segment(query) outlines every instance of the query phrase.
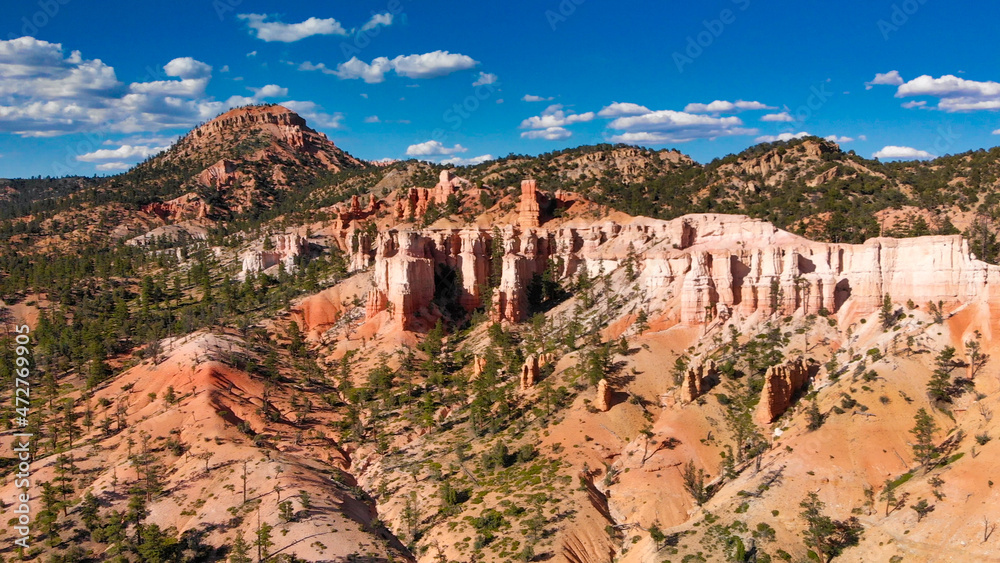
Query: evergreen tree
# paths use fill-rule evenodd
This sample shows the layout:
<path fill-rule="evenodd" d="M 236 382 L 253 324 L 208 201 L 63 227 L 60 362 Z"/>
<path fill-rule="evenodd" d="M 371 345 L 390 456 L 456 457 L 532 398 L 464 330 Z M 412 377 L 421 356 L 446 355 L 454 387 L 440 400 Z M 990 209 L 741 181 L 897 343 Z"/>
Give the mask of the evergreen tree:
<path fill-rule="evenodd" d="M 938 457 L 939 453 L 934 443 L 934 435 L 938 427 L 932 416 L 924 408 L 920 408 L 914 418 L 915 422 L 915 426 L 911 429 L 910 433 L 914 435 L 915 441 L 912 446 L 914 456 L 925 468 L 930 462 Z"/>

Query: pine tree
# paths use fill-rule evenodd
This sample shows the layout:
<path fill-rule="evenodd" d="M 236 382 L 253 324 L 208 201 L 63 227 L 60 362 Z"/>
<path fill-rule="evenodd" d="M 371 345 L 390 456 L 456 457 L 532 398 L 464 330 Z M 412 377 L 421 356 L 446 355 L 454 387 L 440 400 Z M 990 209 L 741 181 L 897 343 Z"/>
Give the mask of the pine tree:
<path fill-rule="evenodd" d="M 828 555 L 828 539 L 836 531 L 832 519 L 822 513 L 826 504 L 819 500 L 816 492 L 810 492 L 800 505 L 804 510 L 799 514 L 806 521 L 807 527 L 803 532 L 805 545 L 824 558 Z"/>
<path fill-rule="evenodd" d="M 927 385 L 928 396 L 934 401 L 943 403 L 951 401 L 950 391 L 951 381 L 951 373 L 955 369 L 954 358 L 956 352 L 955 348 L 949 346 L 943 349 L 939 354 L 935 360 L 936 369 L 933 374 Z"/>
<path fill-rule="evenodd" d="M 250 546 L 246 541 L 241 531 L 237 533 L 230 551 L 228 559 L 228 563 L 252 563 L 252 559 L 249 555 Z"/>
<path fill-rule="evenodd" d="M 920 408 L 914 418 L 915 422 L 914 428 L 909 432 L 915 436 L 915 442 L 912 446 L 914 456 L 925 468 L 930 462 L 938 457 L 939 453 L 934 443 L 934 435 L 938 427 L 932 416 L 928 413 L 926 409 Z"/>

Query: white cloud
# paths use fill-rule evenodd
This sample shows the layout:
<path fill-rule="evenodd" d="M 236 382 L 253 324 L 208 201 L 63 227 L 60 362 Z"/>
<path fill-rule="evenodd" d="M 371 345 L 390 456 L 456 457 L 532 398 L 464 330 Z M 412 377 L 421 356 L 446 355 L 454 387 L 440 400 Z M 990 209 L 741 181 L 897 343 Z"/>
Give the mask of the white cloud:
<path fill-rule="evenodd" d="M 761 136 L 756 138 L 754 142 L 761 143 L 768 143 L 780 141 L 785 141 L 785 142 L 810 136 L 810 133 L 806 132 L 800 132 L 795 134 L 786 132 L 775 136 L 769 135 Z"/>
<path fill-rule="evenodd" d="M 469 150 L 457 143 L 454 147 L 449 148 L 445 146 L 440 142 L 435 140 L 431 140 L 426 142 L 412 145 L 407 148 L 406 153 L 409 156 L 443 156 L 466 152 Z"/>
<path fill-rule="evenodd" d="M 344 115 L 340 112 L 336 112 L 332 114 L 326 113 L 316 103 L 309 101 L 294 101 L 282 101 L 281 105 L 295 112 L 308 121 L 311 126 L 320 128 L 333 129 L 339 129 L 343 127 L 342 122 Z"/>
<path fill-rule="evenodd" d="M 380 83 L 384 81 L 385 74 L 392 70 L 392 63 L 388 58 L 380 57 L 373 60 L 370 64 L 362 61 L 356 57 L 339 65 L 336 71 L 328 72 L 334 74 L 343 79 L 363 79 L 367 84 Z M 321 63 L 315 67 L 327 74 L 326 69 L 320 67 Z"/>
<path fill-rule="evenodd" d="M 110 162 L 96 165 L 95 168 L 100 171 L 112 171 L 127 170 L 133 165 L 123 162 Z"/>
<path fill-rule="evenodd" d="M 92 131 L 127 133 L 150 133 L 172 129 L 187 129 L 211 119 L 233 107 L 253 102 L 254 98 L 239 96 L 220 101 L 206 95 L 206 87 L 211 79 L 211 66 L 189 57 L 172 59 L 159 70 L 150 70 L 143 81 L 126 84 L 118 81 L 113 68 L 98 60 L 87 60 L 78 50 L 65 55 L 62 45 L 26 37 L 8 41 L 0 41 L 0 133 L 11 133 L 27 137 L 51 136 Z M 341 116 L 323 114 L 313 103 L 301 103 L 307 120 L 313 115 L 314 124 L 323 127 L 338 127 Z M 261 89 L 262 93 L 274 93 L 274 84 Z M 140 147 L 144 142 L 122 143 Z"/>
<path fill-rule="evenodd" d="M 849 137 L 845 136 L 829 135 L 824 139 L 835 143 L 842 144 L 853 142 L 856 139 Z"/>
<path fill-rule="evenodd" d="M 587 122 L 593 120 L 596 115 L 592 112 L 588 112 L 581 114 L 577 114 L 565 111 L 563 105 L 559 104 L 554 104 L 545 109 L 540 116 L 534 116 L 524 120 L 521 124 L 519 128 L 528 129 L 546 129 L 554 127 L 562 127 L 571 124 L 582 122 Z"/>
<path fill-rule="evenodd" d="M 305 61 L 298 66 L 298 70 L 303 71 L 319 71 L 325 74 L 329 74 L 333 75 L 337 74 L 337 71 L 329 68 L 323 62 L 315 64 L 309 61 Z"/>
<path fill-rule="evenodd" d="M 613 118 L 625 116 L 646 114 L 652 112 L 648 107 L 633 103 L 624 103 L 614 102 L 599 111 L 597 115 L 603 118 Z"/>
<path fill-rule="evenodd" d="M 148 146 L 136 146 L 125 144 L 116 149 L 100 149 L 93 152 L 77 156 L 76 159 L 85 162 L 91 162 L 112 161 L 119 162 L 129 160 L 142 160 L 165 150 L 169 147 L 165 146 L 154 147 Z"/>
<path fill-rule="evenodd" d="M 746 101 L 740 100 L 733 102 L 720 100 L 716 100 L 708 104 L 698 103 L 691 103 L 686 106 L 684 111 L 688 113 L 735 113 L 747 110 L 770 110 L 775 108 L 756 101 Z"/>
<path fill-rule="evenodd" d="M 949 112 L 984 110 L 995 110 L 1000 109 L 1000 83 L 991 81 L 976 81 L 960 78 L 953 75 L 945 75 L 939 78 L 934 78 L 928 75 L 923 75 L 899 86 L 895 96 L 899 98 L 921 96 L 927 96 L 939 98 L 937 109 Z"/>
<path fill-rule="evenodd" d="M 373 116 L 369 116 L 364 119 L 364 123 L 379 123 L 381 122 L 380 118 L 376 115 L 371 115 Z"/>
<path fill-rule="evenodd" d="M 535 102 L 550 101 L 554 99 L 554 97 L 544 97 L 528 94 L 526 94 L 522 99 L 522 101 L 529 102 Z"/>
<path fill-rule="evenodd" d="M 877 73 L 873 80 L 865 83 L 866 89 L 870 90 L 876 85 L 884 85 L 899 86 L 905 83 L 898 71 L 893 70 L 887 73 Z"/>
<path fill-rule="evenodd" d="M 657 144 L 685 142 L 701 138 L 713 139 L 723 136 L 756 134 L 757 130 L 742 127 L 744 123 L 737 117 L 716 117 L 669 110 L 658 110 L 641 115 L 620 117 L 610 123 L 609 128 L 623 132 L 611 137 L 612 142 L 637 143 L 653 143 Z"/>
<path fill-rule="evenodd" d="M 459 71 L 473 68 L 480 63 L 470 57 L 460 54 L 454 54 L 441 50 L 419 55 L 398 56 L 393 61 L 393 68 L 397 74 L 411 78 L 430 78 L 442 76 Z"/>
<path fill-rule="evenodd" d="M 901 104 L 902 107 L 908 109 L 923 108 L 926 106 L 927 102 L 923 100 L 918 101 L 914 100 L 915 101 L 904 102 L 906 103 Z"/>
<path fill-rule="evenodd" d="M 335 71 L 329 69 L 322 63 L 317 64 L 307 63 L 300 65 L 300 70 L 319 70 L 325 73 L 334 74 L 343 79 L 362 79 L 367 83 L 382 83 L 390 70 L 401 76 L 417 79 L 435 78 L 474 67 L 480 63 L 465 55 L 450 53 L 446 51 L 435 51 L 418 55 L 398 56 L 391 60 L 386 57 L 379 57 L 367 63 L 355 57 L 339 65 Z"/>
<path fill-rule="evenodd" d="M 258 52 L 255 50 L 254 51 L 248 52 L 246 55 L 247 58 L 252 58 L 257 56 Z"/>
<path fill-rule="evenodd" d="M 254 92 L 254 99 L 259 100 L 268 98 L 283 97 L 288 96 L 288 88 L 274 84 L 270 84 L 260 88 L 248 88 Z"/>
<path fill-rule="evenodd" d="M 521 138 L 532 139 L 559 140 L 569 138 L 572 134 L 570 131 L 562 127 L 550 127 L 545 129 L 526 131 L 521 133 Z"/>
<path fill-rule="evenodd" d="M 163 68 L 167 76 L 175 77 L 183 79 L 201 79 L 210 77 L 212 73 L 212 67 L 205 63 L 196 60 L 191 57 L 185 57 L 181 58 L 176 58 L 167 63 Z"/>
<path fill-rule="evenodd" d="M 228 65 L 225 65 L 219 69 L 221 73 L 226 73 L 230 72 L 230 69 Z"/>
<path fill-rule="evenodd" d="M 899 146 L 887 146 L 873 154 L 873 158 L 888 159 L 920 159 L 935 158 L 934 155 L 926 151 L 916 149 L 911 147 Z"/>
<path fill-rule="evenodd" d="M 992 132 L 993 135 L 1000 135 L 1000 129 L 997 129 Z"/>
<path fill-rule="evenodd" d="M 498 75 L 491 73 L 479 72 L 479 78 L 471 85 L 475 87 L 483 85 L 488 85 L 496 83 L 498 79 Z"/>
<path fill-rule="evenodd" d="M 278 22 L 267 22 L 269 16 L 260 14 L 239 14 L 238 18 L 248 22 L 248 26 L 256 33 L 256 37 L 267 42 L 295 42 L 308 37 L 318 35 L 336 35 L 345 36 L 350 35 L 345 28 L 336 20 L 332 18 L 322 19 L 311 17 L 301 23 L 289 24 Z"/>
<path fill-rule="evenodd" d="M 783 112 L 771 114 L 767 114 L 761 117 L 761 121 L 766 122 L 794 122 L 795 120 L 787 111 L 783 111 Z"/>
<path fill-rule="evenodd" d="M 455 157 L 450 158 L 440 161 L 440 164 L 444 164 L 458 166 L 472 166 L 480 164 L 487 161 L 494 160 L 495 157 L 489 154 L 479 156 L 466 159 Z"/>
<path fill-rule="evenodd" d="M 393 22 L 393 13 L 385 13 L 372 15 L 374 16 L 359 29 L 363 32 L 374 29 L 381 25 L 384 26 L 390 26 Z"/>

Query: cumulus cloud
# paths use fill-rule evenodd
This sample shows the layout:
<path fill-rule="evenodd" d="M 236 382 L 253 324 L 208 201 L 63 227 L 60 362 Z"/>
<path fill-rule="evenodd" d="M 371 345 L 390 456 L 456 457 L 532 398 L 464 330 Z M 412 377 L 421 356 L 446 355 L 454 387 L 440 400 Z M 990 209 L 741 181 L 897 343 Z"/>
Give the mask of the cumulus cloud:
<path fill-rule="evenodd" d="M 796 120 L 786 111 L 784 111 L 779 113 L 767 114 L 761 117 L 761 121 L 766 122 L 793 122 Z"/>
<path fill-rule="evenodd" d="M 129 160 L 141 160 L 166 150 L 167 146 L 152 147 L 150 146 L 136 146 L 125 144 L 116 149 L 100 149 L 93 152 L 77 156 L 76 159 L 85 162 L 91 162 L 114 161 L 119 162 Z"/>
<path fill-rule="evenodd" d="M 380 118 L 376 115 L 371 115 L 373 116 L 369 116 L 364 119 L 364 123 L 379 123 L 381 122 Z"/>
<path fill-rule="evenodd" d="M 925 108 L 927 102 L 924 100 L 917 101 L 916 100 L 907 102 L 901 104 L 902 107 L 908 109 Z"/>
<path fill-rule="evenodd" d="M 473 68 L 480 63 L 468 56 L 439 50 L 430 53 L 398 56 L 393 59 L 379 57 L 367 63 L 355 57 L 339 65 L 336 70 L 330 70 L 323 64 L 304 63 L 299 66 L 300 70 L 316 70 L 335 75 L 343 79 L 362 79 L 367 83 L 382 83 L 387 73 L 393 71 L 398 75 L 410 78 L 419 79 L 433 78 Z"/>
<path fill-rule="evenodd" d="M 475 87 L 483 85 L 488 85 L 496 83 L 499 77 L 495 74 L 491 73 L 480 72 L 478 79 L 471 85 Z"/>
<path fill-rule="evenodd" d="M 563 127 L 549 127 L 545 129 L 526 131 L 521 133 L 522 138 L 530 139 L 559 140 L 569 138 L 573 133 Z"/>
<path fill-rule="evenodd" d="M 211 78 L 211 66 L 190 57 L 175 58 L 159 69 L 151 69 L 141 81 L 126 84 L 117 80 L 114 69 L 101 61 L 85 59 L 78 50 L 66 55 L 62 45 L 25 37 L 0 42 L 0 133 L 11 133 L 27 137 L 51 136 L 93 131 L 135 134 L 145 134 L 174 129 L 187 129 L 211 119 L 233 107 L 257 101 L 262 97 L 287 95 L 287 89 L 271 84 L 255 90 L 255 97 L 235 96 L 221 101 L 206 95 L 205 90 Z M 338 128 L 343 115 L 325 113 L 312 102 L 292 102 L 285 104 L 322 128 Z M 156 148 L 166 143 L 139 140 L 120 144 Z M 127 158 L 118 158 L 115 162 L 127 162 Z"/>
<path fill-rule="evenodd" d="M 317 35 L 336 35 L 345 36 L 349 35 L 346 29 L 336 20 L 332 18 L 322 19 L 311 17 L 301 23 L 288 24 L 278 21 L 268 21 L 269 15 L 252 14 L 238 14 L 238 18 L 245 21 L 257 38 L 267 42 L 295 42 L 305 38 Z"/>
<path fill-rule="evenodd" d="M 836 143 L 841 144 L 853 142 L 856 139 L 849 137 L 845 136 L 829 135 L 824 139 Z"/>
<path fill-rule="evenodd" d="M 603 118 L 614 118 L 623 116 L 638 115 L 646 114 L 652 112 L 648 107 L 633 103 L 624 103 L 614 102 L 599 111 L 597 115 Z"/>
<path fill-rule="evenodd" d="M 215 115 L 223 104 L 202 98 L 212 67 L 190 58 L 175 59 L 167 63 L 160 72 L 150 72 L 149 81 L 126 85 L 117 80 L 114 69 L 97 59 L 88 60 L 77 50 L 66 56 L 62 45 L 25 37 L 6 41 L 0 41 L 0 131 L 27 136 L 49 136 L 93 130 L 136 131 L 153 131 L 174 126 L 189 126 Z M 171 76 L 180 80 L 165 80 Z"/>
<path fill-rule="evenodd" d="M 870 90 L 876 85 L 884 85 L 899 86 L 905 83 L 898 71 L 893 70 L 887 73 L 877 73 L 873 80 L 865 83 L 866 89 Z"/>
<path fill-rule="evenodd" d="M 454 54 L 441 50 L 419 55 L 398 56 L 393 61 L 393 68 L 397 74 L 411 78 L 432 78 L 442 76 L 459 71 L 473 68 L 480 63 L 470 57 L 462 54 Z"/>
<path fill-rule="evenodd" d="M 755 142 L 760 143 L 768 143 L 772 142 L 785 141 L 785 142 L 810 136 L 810 133 L 806 132 L 800 132 L 795 134 L 786 132 L 775 136 L 771 135 L 760 136 L 755 139 Z"/>
<path fill-rule="evenodd" d="M 530 94 L 526 94 L 522 99 L 522 101 L 529 102 L 535 102 L 550 101 L 554 99 L 553 97 L 544 97 Z"/>
<path fill-rule="evenodd" d="M 992 132 L 993 135 L 1000 135 L 1000 129 L 997 129 Z"/>
<path fill-rule="evenodd" d="M 731 102 L 722 100 L 717 100 L 708 104 L 698 103 L 691 103 L 686 106 L 684 111 L 688 113 L 711 113 L 715 114 L 724 113 L 736 113 L 748 110 L 770 110 L 775 108 L 756 101 L 747 101 L 739 100 L 735 102 Z"/>
<path fill-rule="evenodd" d="M 268 98 L 283 97 L 288 96 L 288 88 L 274 84 L 270 84 L 259 88 L 248 88 L 254 92 L 254 99 L 259 100 Z"/>
<path fill-rule="evenodd" d="M 939 99 L 937 109 L 950 112 L 985 110 L 995 110 L 1000 109 L 1000 83 L 992 81 L 977 81 L 964 79 L 953 75 L 946 75 L 936 78 L 928 75 L 924 75 L 905 83 L 899 85 L 895 97 L 900 98 L 922 96 L 934 97 Z"/>
<path fill-rule="evenodd" d="M 872 158 L 889 159 L 922 159 L 935 158 L 934 155 L 926 151 L 904 146 L 885 146 L 884 148 L 874 153 Z"/>
<path fill-rule="evenodd" d="M 197 79 L 210 78 L 212 71 L 212 67 L 205 63 L 196 60 L 191 57 L 174 58 L 163 67 L 165 72 L 169 76 L 184 79 Z"/>
<path fill-rule="evenodd" d="M 447 147 L 437 140 L 432 140 L 421 143 L 412 145 L 407 148 L 406 153 L 409 156 L 444 156 L 467 152 L 469 150 L 458 143 L 452 148 Z"/>
<path fill-rule="evenodd" d="M 519 127 L 525 129 L 546 129 L 554 127 L 562 127 L 572 124 L 582 122 L 587 122 L 593 120 L 595 116 L 594 112 L 588 112 L 581 114 L 576 114 L 571 111 L 567 112 L 562 104 L 554 104 L 545 109 L 540 116 L 534 116 L 524 120 Z"/>
<path fill-rule="evenodd" d="M 448 158 L 440 161 L 441 164 L 444 164 L 458 166 L 472 166 L 480 164 L 487 161 L 494 160 L 495 157 L 489 154 L 479 156 L 465 159 L 457 157 Z"/>
<path fill-rule="evenodd" d="M 713 139 L 724 136 L 756 134 L 757 130 L 744 128 L 742 120 L 735 116 L 725 117 L 717 117 L 670 110 L 659 110 L 640 115 L 620 117 L 610 123 L 608 127 L 621 132 L 611 138 L 612 142 L 637 143 L 651 143 L 656 144 L 685 142 L 701 138 Z"/>

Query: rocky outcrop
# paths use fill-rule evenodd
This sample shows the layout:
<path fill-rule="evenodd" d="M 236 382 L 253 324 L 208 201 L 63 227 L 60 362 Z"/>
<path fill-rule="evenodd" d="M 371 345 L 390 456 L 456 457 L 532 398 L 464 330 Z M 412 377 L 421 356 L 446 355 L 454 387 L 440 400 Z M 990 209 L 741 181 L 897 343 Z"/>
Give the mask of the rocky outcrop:
<path fill-rule="evenodd" d="M 296 257 L 306 254 L 309 248 L 308 239 L 296 233 L 286 233 L 272 236 L 271 240 L 273 248 L 264 251 L 263 246 L 259 249 L 252 249 L 245 252 L 242 256 L 242 268 L 238 279 L 245 279 L 248 274 L 266 271 L 280 264 L 284 265 L 286 271 L 290 272 L 294 271 Z"/>
<path fill-rule="evenodd" d="M 533 355 L 529 355 L 526 359 L 525 363 L 522 367 L 520 377 L 520 390 L 525 391 L 533 387 L 534 387 L 539 377 L 539 360 L 537 356 Z"/>
<path fill-rule="evenodd" d="M 756 422 L 762 425 L 770 424 L 783 414 L 791 405 L 793 400 L 806 385 L 810 377 L 809 365 L 800 358 L 785 364 L 769 368 L 765 377 L 765 384 L 754 417 Z"/>
<path fill-rule="evenodd" d="M 208 217 L 212 211 L 211 207 L 200 197 L 193 193 L 189 193 L 162 203 L 158 202 L 143 206 L 142 210 L 147 213 L 155 215 L 161 219 L 171 222 L 194 219 L 202 219 Z"/>
<path fill-rule="evenodd" d="M 606 412 L 610 410 L 612 395 L 612 391 L 606 379 L 602 379 L 598 382 L 594 404 L 595 409 L 601 412 Z"/>
<path fill-rule="evenodd" d="M 439 182 L 432 188 L 410 188 L 406 197 L 397 201 L 395 209 L 395 218 L 400 221 L 410 220 L 424 216 L 431 205 L 442 206 L 446 205 L 451 196 L 460 196 L 463 188 L 469 186 L 469 181 L 455 175 L 450 171 L 441 171 Z"/>
<path fill-rule="evenodd" d="M 681 386 L 681 399 L 683 403 L 688 403 L 692 402 L 705 393 L 717 382 L 718 374 L 714 360 L 709 360 L 697 366 L 688 369 Z"/>
<path fill-rule="evenodd" d="M 524 229 L 531 228 L 536 228 L 540 226 L 540 207 L 538 199 L 537 182 L 532 179 L 522 180 L 519 208 L 518 223 L 520 227 Z"/>
<path fill-rule="evenodd" d="M 381 297 L 371 298 L 369 314 L 393 305 L 396 318 L 406 325 L 410 313 L 435 314 L 427 309 L 437 288 L 435 279 L 461 281 L 456 297 L 467 312 L 482 306 L 482 290 L 488 286 L 493 259 L 500 259 L 499 285 L 492 290 L 491 316 L 494 321 L 520 323 L 529 317 L 528 291 L 533 277 L 555 264 L 552 275 L 562 281 L 575 279 L 584 267 L 591 274 L 616 272 L 632 249 L 639 262 L 633 265 L 640 288 L 662 309 L 648 312 L 667 322 L 697 325 L 737 316 L 828 312 L 851 320 L 875 312 L 888 292 L 896 302 L 944 302 L 946 307 L 1000 297 L 1000 268 L 976 260 L 960 236 L 939 236 L 904 239 L 876 238 L 859 245 L 820 243 L 780 230 L 768 223 L 743 216 L 708 214 L 690 215 L 669 221 L 636 218 L 625 224 L 608 221 L 587 224 L 578 219 L 569 226 L 523 227 L 521 212 L 516 226 L 382 232 L 373 243 L 360 239 L 350 261 L 355 270 L 375 262 L 375 286 Z M 419 296 L 405 297 L 407 288 L 418 288 Z M 570 195 L 555 193 L 556 205 Z M 534 224 L 531 213 L 524 223 Z"/>

